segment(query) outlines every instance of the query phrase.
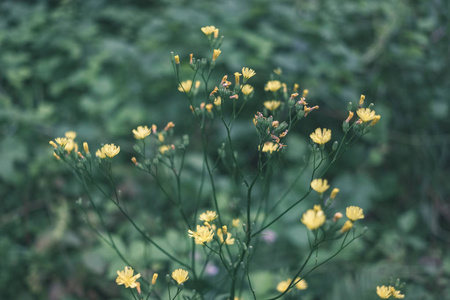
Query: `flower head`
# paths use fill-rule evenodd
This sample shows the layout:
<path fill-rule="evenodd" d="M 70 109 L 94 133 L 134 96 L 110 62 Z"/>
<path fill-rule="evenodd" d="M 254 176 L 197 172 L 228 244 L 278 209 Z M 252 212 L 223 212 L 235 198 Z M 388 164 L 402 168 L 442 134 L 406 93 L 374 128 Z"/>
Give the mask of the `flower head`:
<path fill-rule="evenodd" d="M 181 269 L 176 269 L 176 270 L 172 272 L 172 277 L 178 284 L 182 284 L 183 283 L 189 279 L 188 272 L 188 271 Z"/>
<path fill-rule="evenodd" d="M 175 55 L 174 58 L 176 64 L 180 64 L 180 62 L 179 55 Z"/>
<path fill-rule="evenodd" d="M 238 72 L 236 72 L 234 73 L 235 77 L 235 82 L 237 86 L 240 82 L 240 77 L 242 74 Z"/>
<path fill-rule="evenodd" d="M 291 279 L 287 279 L 287 280 L 279 282 L 276 288 L 278 292 L 280 292 L 281 293 L 286 291 L 291 283 L 292 280 Z"/>
<path fill-rule="evenodd" d="M 221 243 L 224 243 L 228 245 L 233 245 L 235 243 L 235 239 L 230 237 L 232 237 L 232 234 L 228 232 L 226 232 L 226 238 L 224 242 L 224 237 L 225 233 L 224 230 L 220 229 L 217 229 L 217 236 L 218 236 Z"/>
<path fill-rule="evenodd" d="M 239 227 L 241 222 L 239 218 L 235 219 L 233 219 L 232 222 L 232 226 L 235 227 Z"/>
<path fill-rule="evenodd" d="M 404 295 L 399 293 L 402 291 L 400 291 L 395 289 L 394 287 L 390 286 L 389 287 L 391 294 L 394 298 L 403 299 L 404 297 Z"/>
<path fill-rule="evenodd" d="M 182 92 L 189 93 L 191 91 L 192 85 L 192 80 L 188 80 L 181 82 L 181 83 L 178 88 L 179 91 Z"/>
<path fill-rule="evenodd" d="M 344 233 L 348 231 L 353 227 L 353 223 L 349 220 L 347 220 L 344 224 L 340 231 L 342 233 Z"/>
<path fill-rule="evenodd" d="M 116 278 L 116 282 L 119 286 L 120 285 L 124 284 L 126 288 L 130 288 L 129 287 L 133 288 L 137 287 L 139 283 L 135 281 L 142 276 L 141 275 L 140 273 L 133 276 L 134 270 L 130 267 L 125 267 L 125 271 L 119 271 L 118 269 L 117 273 L 118 277 Z"/>
<path fill-rule="evenodd" d="M 201 214 L 200 213 L 199 220 L 206 222 L 210 222 L 214 220 L 218 217 L 217 213 L 214 211 L 209 211 L 209 210 L 205 212 Z"/>
<path fill-rule="evenodd" d="M 244 81 L 254 76 L 257 73 L 254 70 L 246 67 L 243 67 L 242 72 L 242 74 L 245 80 Z"/>
<path fill-rule="evenodd" d="M 58 144 L 63 147 L 65 147 L 69 141 L 69 139 L 67 138 L 56 138 L 55 140 L 57 144 Z"/>
<path fill-rule="evenodd" d="M 349 220 L 354 221 L 358 220 L 359 219 L 363 219 L 364 217 L 363 213 L 363 209 L 360 208 L 356 206 L 350 206 L 346 208 L 346 215 Z"/>
<path fill-rule="evenodd" d="M 97 156 L 103 159 L 104 158 L 107 156 L 111 158 L 117 155 L 120 151 L 120 146 L 118 146 L 118 147 L 113 144 L 105 144 L 101 149 L 97 150 L 96 155 Z"/>
<path fill-rule="evenodd" d="M 69 131 L 65 133 L 65 136 L 66 138 L 74 140 L 75 139 L 77 135 L 75 131 Z"/>
<path fill-rule="evenodd" d="M 159 151 L 161 154 L 165 154 L 165 152 L 169 151 L 171 148 L 169 145 L 163 145 L 159 147 Z"/>
<path fill-rule="evenodd" d="M 267 91 L 270 91 L 275 92 L 281 88 L 281 82 L 277 80 L 272 80 L 274 81 L 268 81 L 265 87 L 266 92 Z"/>
<path fill-rule="evenodd" d="M 133 129 L 132 131 L 136 139 L 143 139 L 147 136 L 150 135 L 151 131 L 147 126 L 138 126 L 137 129 Z"/>
<path fill-rule="evenodd" d="M 356 111 L 356 112 L 358 116 L 363 122 L 367 122 L 373 120 L 375 117 L 375 112 L 368 108 L 361 108 Z"/>
<path fill-rule="evenodd" d="M 265 142 L 264 146 L 263 147 L 262 152 L 269 152 L 271 155 L 274 151 L 278 151 L 279 145 L 277 143 L 269 142 Z"/>
<path fill-rule="evenodd" d="M 296 282 L 297 282 L 295 286 L 298 290 L 303 290 L 307 289 L 308 285 L 306 281 L 305 280 L 300 278 L 296 278 L 295 281 Z"/>
<path fill-rule="evenodd" d="M 318 210 L 317 210 L 315 206 L 315 209 L 310 209 L 305 212 L 302 217 L 301 221 L 308 229 L 313 230 L 318 228 L 324 224 L 326 220 L 326 217 L 322 209 Z"/>
<path fill-rule="evenodd" d="M 266 108 L 271 111 L 273 111 L 277 109 L 281 104 L 281 102 L 276 100 L 272 100 L 270 101 L 265 101 L 264 104 L 265 108 Z"/>
<path fill-rule="evenodd" d="M 241 90 L 241 91 L 244 95 L 248 95 L 252 93 L 254 89 L 251 85 L 246 84 L 246 85 L 243 86 Z"/>
<path fill-rule="evenodd" d="M 381 117 L 380 115 L 375 115 L 375 116 L 370 125 L 371 126 L 375 126 L 373 125 L 377 124 Z"/>
<path fill-rule="evenodd" d="M 327 143 L 331 138 L 331 130 L 325 128 L 321 129 L 322 128 L 317 128 L 314 133 L 310 134 L 310 138 L 312 139 L 314 143 L 321 145 Z"/>
<path fill-rule="evenodd" d="M 324 192 L 329 189 L 328 181 L 325 179 L 314 179 L 310 184 L 312 189 L 316 191 L 316 192 L 320 194 Z"/>
<path fill-rule="evenodd" d="M 384 299 L 388 299 L 391 295 L 391 291 L 390 291 L 389 287 L 387 287 L 383 285 L 384 286 L 377 286 L 376 291 L 377 289 L 377 294 L 380 298 Z"/>
<path fill-rule="evenodd" d="M 214 49 L 213 53 L 213 57 L 212 60 L 215 61 L 218 57 L 220 55 L 221 51 L 220 49 Z"/>
<path fill-rule="evenodd" d="M 215 26 L 205 26 L 207 27 L 202 27 L 201 30 L 205 35 L 209 35 L 213 33 L 214 33 L 215 29 L 216 30 Z"/>
<path fill-rule="evenodd" d="M 214 230 L 207 226 L 203 226 L 197 225 L 197 229 L 196 231 L 188 230 L 188 233 L 189 237 L 194 238 L 196 244 L 204 244 L 210 242 L 213 238 L 214 234 Z"/>

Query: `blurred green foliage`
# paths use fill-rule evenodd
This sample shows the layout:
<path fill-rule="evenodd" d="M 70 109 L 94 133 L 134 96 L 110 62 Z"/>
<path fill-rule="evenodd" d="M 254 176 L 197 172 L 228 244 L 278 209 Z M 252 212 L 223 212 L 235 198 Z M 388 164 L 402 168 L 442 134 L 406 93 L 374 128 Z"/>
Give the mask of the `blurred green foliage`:
<path fill-rule="evenodd" d="M 391 275 L 406 281 L 407 299 L 445 299 L 450 293 L 450 259 L 448 252 L 450 237 L 449 171 L 450 123 L 449 119 L 450 71 L 448 2 L 443 0 L 430 1 L 396 0 L 374 1 L 351 0 L 289 1 L 224 1 L 220 3 L 202 0 L 118 1 L 95 0 L 89 1 L 21 1 L 5 0 L 0 3 L 0 202 L 1 299 L 97 299 L 117 297 L 120 293 L 113 282 L 115 271 L 124 265 L 89 229 L 74 201 L 84 194 L 68 170 L 64 171 L 54 159 L 48 141 L 73 129 L 95 149 L 102 143 L 113 142 L 122 145 L 122 172 L 118 175 L 124 197 L 137 202 L 130 207 L 139 222 L 173 246 L 182 232 L 164 231 L 164 218 L 172 218 L 165 202 L 154 200 L 144 180 L 131 171 L 131 129 L 143 124 L 163 125 L 175 120 L 179 134 L 189 133 L 193 125 L 188 106 L 177 90 L 169 58 L 170 50 L 180 55 L 183 65 L 192 51 L 197 56 L 206 56 L 207 43 L 200 31 L 201 26 L 215 25 L 226 38 L 218 62 L 217 80 L 246 66 L 256 69 L 255 86 L 261 91 L 273 68 L 280 67 L 289 84 L 296 82 L 310 91 L 309 100 L 321 107 L 300 130 L 302 135 L 291 136 L 287 146 L 305 147 L 309 134 L 318 125 L 329 128 L 338 135 L 340 124 L 346 117 L 344 108 L 349 101 L 356 102 L 363 93 L 382 116 L 379 126 L 330 170 L 329 179 L 341 189 L 341 210 L 349 203 L 357 203 L 366 210 L 365 223 L 370 229 L 365 238 L 348 249 L 336 260 L 309 279 L 310 287 L 306 299 L 376 299 L 374 286 L 384 284 Z M 143 261 L 139 253 L 149 255 L 143 263 L 158 269 L 154 262 L 165 263 L 159 254 L 140 242 L 126 223 L 106 205 L 108 227 L 118 233 L 117 240 L 134 261 Z M 290 249 L 306 247 L 302 228 L 298 223 L 300 212 L 279 225 L 278 241 L 266 249 L 274 258 L 294 263 L 300 258 Z M 256 289 L 264 290 L 280 281 L 271 271 L 280 272 L 273 264 L 270 273 L 255 273 Z M 250 132 L 244 131 L 235 137 L 247 146 Z M 199 159 L 192 155 L 188 166 L 193 170 L 200 168 Z M 195 178 L 187 179 L 185 190 L 195 193 Z M 262 102 L 256 101 L 246 115 L 250 119 Z M 294 151 L 288 151 L 287 161 L 301 159 Z M 284 164 L 288 176 L 296 173 Z M 223 202 L 229 201 L 229 195 L 223 194 Z M 240 155 L 251 155 L 250 149 Z"/>

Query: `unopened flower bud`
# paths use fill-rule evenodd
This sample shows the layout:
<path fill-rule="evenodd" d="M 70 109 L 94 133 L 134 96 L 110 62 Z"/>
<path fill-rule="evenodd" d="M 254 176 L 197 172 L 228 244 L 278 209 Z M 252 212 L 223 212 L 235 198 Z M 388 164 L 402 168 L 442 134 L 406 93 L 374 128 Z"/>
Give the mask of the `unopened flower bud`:
<path fill-rule="evenodd" d="M 138 163 L 135 157 L 132 157 L 131 161 L 132 161 L 137 167 Z"/>
<path fill-rule="evenodd" d="M 352 111 L 349 111 L 349 114 L 346 120 L 345 121 L 345 122 L 349 123 L 352 118 L 353 118 L 354 114 Z"/>
<path fill-rule="evenodd" d="M 154 273 L 152 277 L 151 284 L 154 285 L 155 285 L 156 282 L 158 277 L 158 273 Z"/>
<path fill-rule="evenodd" d="M 221 51 L 220 49 L 214 49 L 213 53 L 213 57 L 212 60 L 215 61 L 218 57 L 220 55 Z"/>
<path fill-rule="evenodd" d="M 180 64 L 179 55 L 175 55 L 174 58 L 174 60 L 176 64 Z"/>
<path fill-rule="evenodd" d="M 89 150 L 88 143 L 86 142 L 83 143 L 83 148 L 86 154 L 90 153 L 89 152 Z"/>
<path fill-rule="evenodd" d="M 336 151 L 338 147 L 338 141 L 334 141 L 334 142 L 332 146 L 332 151 Z"/>
<path fill-rule="evenodd" d="M 335 199 L 336 196 L 340 190 L 338 188 L 334 188 L 331 193 L 330 197 L 331 199 Z"/>
<path fill-rule="evenodd" d="M 337 214 L 336 212 L 333 218 L 333 222 L 337 222 L 339 219 L 343 217 L 343 214 L 341 212 L 337 212 Z"/>
<path fill-rule="evenodd" d="M 348 231 L 353 227 L 353 223 L 349 220 L 347 220 L 344 224 L 340 231 L 342 233 L 344 233 Z"/>
<path fill-rule="evenodd" d="M 307 94 L 308 96 L 309 90 L 308 89 L 304 89 L 303 91 L 302 98 L 306 98 Z"/>
<path fill-rule="evenodd" d="M 222 227 L 223 236 L 224 234 L 226 237 L 227 233 L 227 227 L 228 226 L 224 225 Z"/>
<path fill-rule="evenodd" d="M 352 102 L 349 102 L 347 106 L 347 111 L 351 111 L 353 107 L 353 106 Z"/>
<path fill-rule="evenodd" d="M 51 145 L 56 149 L 58 147 L 54 141 L 49 141 L 50 146 Z"/>
<path fill-rule="evenodd" d="M 359 104 L 360 108 L 363 104 L 365 99 L 365 95 L 361 95 L 360 97 Z"/>

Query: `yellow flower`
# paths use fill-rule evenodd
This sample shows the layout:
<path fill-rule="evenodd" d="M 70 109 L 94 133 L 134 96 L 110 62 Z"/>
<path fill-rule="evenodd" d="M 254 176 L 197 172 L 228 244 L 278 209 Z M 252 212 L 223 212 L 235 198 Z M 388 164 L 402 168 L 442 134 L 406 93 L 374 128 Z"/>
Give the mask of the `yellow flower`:
<path fill-rule="evenodd" d="M 215 26 L 205 26 L 207 27 L 202 27 L 201 30 L 205 35 L 209 35 L 213 33 L 214 33 L 215 29 L 216 30 Z"/>
<path fill-rule="evenodd" d="M 69 154 L 74 148 L 77 152 L 78 149 L 78 146 L 74 141 L 73 139 L 69 139 L 67 143 L 64 147 L 64 148 Z"/>
<path fill-rule="evenodd" d="M 241 91 L 244 95 L 248 95 L 253 92 L 254 88 L 250 85 L 247 84 L 243 86 L 241 90 Z"/>
<path fill-rule="evenodd" d="M 154 273 L 152 277 L 151 284 L 154 285 L 155 285 L 156 281 L 158 277 L 158 273 Z"/>
<path fill-rule="evenodd" d="M 76 134 L 77 135 L 75 131 L 69 131 L 65 133 L 65 136 L 66 138 L 74 140 L 76 138 Z"/>
<path fill-rule="evenodd" d="M 375 117 L 375 111 L 373 111 L 368 108 L 361 108 L 356 111 L 356 112 L 359 117 L 363 122 L 367 122 L 373 120 Z"/>
<path fill-rule="evenodd" d="M 240 226 L 240 222 L 241 222 L 239 218 L 235 219 L 233 219 L 232 222 L 232 226 L 234 227 L 238 227 Z"/>
<path fill-rule="evenodd" d="M 265 91 L 270 91 L 275 92 L 281 88 L 281 82 L 277 80 L 273 80 L 273 81 L 268 81 L 265 87 Z"/>
<path fill-rule="evenodd" d="M 161 154 L 165 154 L 165 152 L 171 149 L 171 147 L 167 145 L 163 145 L 159 147 L 159 151 Z"/>
<path fill-rule="evenodd" d="M 180 64 L 179 55 L 175 55 L 174 58 L 176 64 Z"/>
<path fill-rule="evenodd" d="M 294 282 L 298 282 L 297 283 L 295 286 L 295 287 L 300 290 L 304 290 L 307 289 L 308 285 L 306 281 L 305 280 L 300 278 L 296 278 Z"/>
<path fill-rule="evenodd" d="M 364 102 L 365 98 L 365 95 L 361 95 L 360 98 L 359 102 L 359 106 L 362 106 Z"/>
<path fill-rule="evenodd" d="M 208 105 L 207 103 L 205 107 L 208 112 L 211 112 L 213 107 L 213 106 L 210 102 Z"/>
<path fill-rule="evenodd" d="M 246 80 L 252 77 L 256 74 L 254 70 L 246 67 L 243 67 L 242 72 L 244 79 L 246 79 Z"/>
<path fill-rule="evenodd" d="M 309 90 L 308 89 L 304 89 L 302 95 L 303 99 L 304 98 L 309 94 Z"/>
<path fill-rule="evenodd" d="M 375 115 L 375 116 L 370 125 L 371 126 L 375 126 L 373 125 L 377 124 L 381 117 L 380 115 Z"/>
<path fill-rule="evenodd" d="M 227 231 L 226 236 L 225 244 L 229 245 L 233 245 L 235 243 L 235 239 L 230 237 L 233 235 Z M 217 228 L 217 234 L 221 243 L 224 243 L 224 234 L 223 230 L 219 228 L 218 230 Z"/>
<path fill-rule="evenodd" d="M 101 149 L 97 150 L 96 155 L 97 156 L 101 158 L 105 158 L 107 156 L 111 158 L 117 155 L 120 151 L 120 146 L 118 147 L 113 144 L 105 144 Z"/>
<path fill-rule="evenodd" d="M 58 144 L 63 147 L 67 146 L 66 145 L 69 141 L 69 139 L 67 138 L 56 138 L 55 140 L 57 144 Z"/>
<path fill-rule="evenodd" d="M 209 210 L 205 212 L 201 214 L 200 213 L 199 220 L 206 222 L 210 222 L 214 220 L 218 217 L 217 213 L 214 211 L 209 211 Z"/>
<path fill-rule="evenodd" d="M 216 106 L 220 106 L 222 101 L 221 97 L 219 96 L 215 98 L 214 103 Z"/>
<path fill-rule="evenodd" d="M 350 206 L 346 208 L 346 215 L 349 220 L 354 221 L 358 220 L 359 219 L 363 219 L 364 217 L 363 213 L 363 209 L 360 208 L 356 206 Z"/>
<path fill-rule="evenodd" d="M 320 145 L 323 144 L 327 143 L 331 138 L 331 130 L 325 128 L 321 129 L 322 128 L 317 128 L 314 133 L 310 134 L 310 137 L 313 141 L 314 142 Z"/>
<path fill-rule="evenodd" d="M 351 221 L 347 220 L 344 224 L 340 231 L 342 233 L 344 233 L 348 231 L 353 227 L 353 223 Z"/>
<path fill-rule="evenodd" d="M 172 272 L 172 277 L 178 284 L 182 284 L 183 283 L 189 279 L 188 275 L 188 271 L 181 269 L 176 269 L 176 270 Z"/>
<path fill-rule="evenodd" d="M 276 100 L 272 100 L 270 101 L 265 101 L 264 104 L 265 108 L 266 108 L 271 111 L 273 111 L 277 109 L 281 104 L 281 102 Z"/>
<path fill-rule="evenodd" d="M 212 60 L 215 61 L 217 59 L 221 52 L 222 51 L 218 49 L 214 49 L 213 53 L 213 57 Z"/>
<path fill-rule="evenodd" d="M 236 72 L 234 73 L 235 77 L 235 83 L 237 86 L 240 82 L 240 77 L 242 74 L 238 72 Z"/>
<path fill-rule="evenodd" d="M 276 288 L 278 292 L 282 293 L 283 292 L 287 290 L 292 280 L 291 279 L 287 279 L 287 280 L 279 282 Z"/>
<path fill-rule="evenodd" d="M 338 188 L 334 188 L 331 193 L 330 197 L 331 199 L 335 199 L 336 196 L 340 190 Z"/>
<path fill-rule="evenodd" d="M 89 147 L 87 142 L 84 142 L 83 144 L 83 148 L 86 154 L 89 153 Z"/>
<path fill-rule="evenodd" d="M 318 228 L 324 224 L 326 220 L 326 217 L 323 211 L 323 210 L 310 209 L 308 210 L 303 215 L 301 221 L 308 229 L 313 230 Z"/>
<path fill-rule="evenodd" d="M 320 194 L 324 192 L 329 189 L 328 181 L 325 179 L 314 179 L 310 184 L 312 189 L 316 191 L 316 192 Z"/>
<path fill-rule="evenodd" d="M 271 154 L 275 151 L 277 151 L 279 146 L 278 145 L 278 144 L 271 142 L 265 142 L 264 146 L 263 147 L 262 152 L 269 152 Z"/>
<path fill-rule="evenodd" d="M 117 273 L 118 277 L 116 278 L 116 282 L 119 286 L 120 285 L 124 284 L 126 288 L 130 288 L 129 287 L 133 288 L 137 287 L 139 283 L 135 281 L 142 276 L 141 275 L 140 273 L 133 276 L 134 270 L 130 267 L 125 267 L 125 271 L 119 271 L 118 269 Z"/>
<path fill-rule="evenodd" d="M 195 232 L 191 230 L 188 230 L 188 236 L 195 239 L 195 243 L 198 244 L 204 244 L 209 242 L 213 239 L 214 233 L 212 229 L 207 226 L 203 226 L 197 225 L 197 229 Z"/>
<path fill-rule="evenodd" d="M 189 93 L 191 91 L 192 85 L 192 80 L 189 80 L 185 81 L 181 82 L 181 83 L 178 88 L 179 91 L 182 92 Z"/>
<path fill-rule="evenodd" d="M 377 286 L 377 294 L 380 298 L 384 299 L 388 299 L 391 295 L 390 289 L 387 287 L 383 285 L 384 286 L 380 286 L 382 287 Z"/>
<path fill-rule="evenodd" d="M 396 290 L 395 289 L 395 288 L 391 286 L 389 286 L 389 287 L 391 294 L 394 298 L 403 299 L 404 297 L 404 295 L 399 293 L 401 292 Z"/>
<path fill-rule="evenodd" d="M 135 139 L 143 139 L 151 133 L 151 129 L 150 129 L 146 126 L 138 126 L 137 129 L 133 129 L 132 131 L 134 135 Z"/>
<path fill-rule="evenodd" d="M 53 153 L 54 157 L 58 160 L 60 160 L 60 157 L 55 153 Z"/>

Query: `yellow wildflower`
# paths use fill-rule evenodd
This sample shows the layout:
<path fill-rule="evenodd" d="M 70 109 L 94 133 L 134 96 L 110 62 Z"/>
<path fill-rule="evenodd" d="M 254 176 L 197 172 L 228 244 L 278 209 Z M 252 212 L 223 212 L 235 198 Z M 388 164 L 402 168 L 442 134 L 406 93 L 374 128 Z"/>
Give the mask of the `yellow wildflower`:
<path fill-rule="evenodd" d="M 163 145 L 159 147 L 159 152 L 162 154 L 166 154 L 164 153 L 172 148 L 168 145 Z"/>
<path fill-rule="evenodd" d="M 154 273 L 152 277 L 151 284 L 154 285 L 155 285 L 156 281 L 158 277 L 158 273 Z"/>
<path fill-rule="evenodd" d="M 221 51 L 220 49 L 214 49 L 213 53 L 213 57 L 212 60 L 215 61 L 218 57 L 220 55 Z"/>
<path fill-rule="evenodd" d="M 241 90 L 241 91 L 244 95 L 248 95 L 252 93 L 254 89 L 251 85 L 246 84 L 246 85 L 243 86 Z"/>
<path fill-rule="evenodd" d="M 76 152 L 78 150 L 78 146 L 74 141 L 73 139 L 69 139 L 67 143 L 64 147 L 64 148 L 69 154 L 74 148 Z"/>
<path fill-rule="evenodd" d="M 300 86 L 296 83 L 295 83 L 293 88 L 293 92 L 296 93 L 299 87 Z"/>
<path fill-rule="evenodd" d="M 329 187 L 328 182 L 326 179 L 314 179 L 311 183 L 311 188 L 317 192 L 317 193 L 321 194 L 327 190 L 328 190 Z"/>
<path fill-rule="evenodd" d="M 119 271 L 118 269 L 117 273 L 118 277 L 116 278 L 116 282 L 119 286 L 120 285 L 124 284 L 126 288 L 130 288 L 129 287 L 133 288 L 137 287 L 139 283 L 135 281 L 142 276 L 141 275 L 140 273 L 133 276 L 134 270 L 130 267 L 125 267 L 125 271 Z"/>
<path fill-rule="evenodd" d="M 238 85 L 239 85 L 240 81 L 240 77 L 242 74 L 238 72 L 236 72 L 234 73 L 235 77 L 235 84 Z"/>
<path fill-rule="evenodd" d="M 182 92 L 189 93 L 191 91 L 192 85 L 192 80 L 189 80 L 185 81 L 181 82 L 181 83 L 178 88 L 179 91 Z"/>
<path fill-rule="evenodd" d="M 133 129 L 132 131 L 134 135 L 135 139 L 143 139 L 151 133 L 151 129 L 150 129 L 146 126 L 138 126 L 137 129 Z"/>
<path fill-rule="evenodd" d="M 365 95 L 361 95 L 360 98 L 359 102 L 359 106 L 362 106 L 364 102 L 365 98 Z"/>
<path fill-rule="evenodd" d="M 174 58 L 176 64 L 180 64 L 179 55 L 175 55 Z"/>
<path fill-rule="evenodd" d="M 281 102 L 276 100 L 272 100 L 270 101 L 265 101 L 264 104 L 265 108 L 266 108 L 271 111 L 273 111 L 277 109 L 281 104 Z"/>
<path fill-rule="evenodd" d="M 331 131 L 330 129 L 322 128 L 324 129 L 318 128 L 317 128 L 314 133 L 310 134 L 310 138 L 312 139 L 314 143 L 321 145 L 326 143 L 331 140 Z"/>
<path fill-rule="evenodd" d="M 107 156 L 111 158 L 117 155 L 120 151 L 120 146 L 118 147 L 113 144 L 105 144 L 101 149 L 96 152 L 96 156 L 101 157 L 99 158 L 104 158 Z"/>
<path fill-rule="evenodd" d="M 201 30 L 205 35 L 209 35 L 213 33 L 214 33 L 215 29 L 216 30 L 215 26 L 205 26 L 207 27 L 202 27 Z"/>
<path fill-rule="evenodd" d="M 69 139 L 67 138 L 56 138 L 55 140 L 57 144 L 58 144 L 63 147 L 67 146 L 66 145 L 69 141 Z"/>
<path fill-rule="evenodd" d="M 309 94 L 309 90 L 308 89 L 304 89 L 303 92 L 302 97 L 304 98 Z"/>
<path fill-rule="evenodd" d="M 211 112 L 213 107 L 213 106 L 210 102 L 208 105 L 207 103 L 205 107 L 208 112 Z"/>
<path fill-rule="evenodd" d="M 200 213 L 199 220 L 206 222 L 210 222 L 214 220 L 218 217 L 217 213 L 214 211 L 209 211 L 209 210 L 205 212 L 201 214 Z"/>
<path fill-rule="evenodd" d="M 214 31 L 214 38 L 218 38 L 219 31 L 220 30 L 216 28 Z"/>
<path fill-rule="evenodd" d="M 270 91 L 275 92 L 281 88 L 281 82 L 277 80 L 273 80 L 273 81 L 268 81 L 265 87 L 265 91 Z"/>
<path fill-rule="evenodd" d="M 73 140 L 75 139 L 77 134 L 76 133 L 75 131 L 69 131 L 65 133 L 65 137 L 69 139 Z"/>
<path fill-rule="evenodd" d="M 277 151 L 279 146 L 278 144 L 271 142 L 265 142 L 264 146 L 263 147 L 262 152 L 269 152 L 271 154 L 275 151 Z"/>
<path fill-rule="evenodd" d="M 308 229 L 313 230 L 318 228 L 324 224 L 326 220 L 326 217 L 323 211 L 324 210 L 320 210 L 311 209 L 307 210 L 303 215 L 301 221 Z"/>
<path fill-rule="evenodd" d="M 90 153 L 89 152 L 89 147 L 87 142 L 84 142 L 83 144 L 83 148 L 86 154 Z"/>
<path fill-rule="evenodd" d="M 356 111 L 356 112 L 359 117 L 363 122 L 367 122 L 373 120 L 375 117 L 375 111 L 373 111 L 368 108 L 361 108 Z"/>
<path fill-rule="evenodd" d="M 390 289 L 384 285 L 380 287 L 378 285 L 376 289 L 377 290 L 377 294 L 380 298 L 384 299 L 388 299 L 391 295 Z"/>
<path fill-rule="evenodd" d="M 349 220 L 354 221 L 358 220 L 359 219 L 363 219 L 364 217 L 363 213 L 363 209 L 360 208 L 356 206 L 350 206 L 346 208 L 346 215 Z"/>
<path fill-rule="evenodd" d="M 334 188 L 331 193 L 330 197 L 331 199 L 335 199 L 336 196 L 340 190 L 338 188 Z"/>
<path fill-rule="evenodd" d="M 391 294 L 394 298 L 403 299 L 404 297 L 404 295 L 399 293 L 402 291 L 396 290 L 395 289 L 395 288 L 391 286 L 389 286 L 389 287 Z"/>
<path fill-rule="evenodd" d="M 161 131 L 158 135 L 158 141 L 162 143 L 165 141 L 165 138 L 163 133 Z"/>
<path fill-rule="evenodd" d="M 307 289 L 308 285 L 306 281 L 305 280 L 300 278 L 296 278 L 294 282 L 297 282 L 295 286 L 298 290 L 303 290 Z"/>
<path fill-rule="evenodd" d="M 281 292 L 285 292 L 288 288 L 292 280 L 291 279 L 287 279 L 287 280 L 279 282 L 276 288 L 278 292 L 283 293 Z"/>
<path fill-rule="evenodd" d="M 246 79 L 246 80 L 254 76 L 257 73 L 254 70 L 246 67 L 243 67 L 242 72 L 244 79 Z"/>
<path fill-rule="evenodd" d="M 204 244 L 209 242 L 213 239 L 214 233 L 212 229 L 207 226 L 203 226 L 197 225 L 197 229 L 195 232 L 191 230 L 188 230 L 188 236 L 195 239 L 195 243 L 198 244 Z"/>
<path fill-rule="evenodd" d="M 230 237 L 232 237 L 232 234 L 228 232 L 225 233 L 225 230 L 223 230 L 219 228 L 218 230 L 217 228 L 217 234 L 221 243 L 224 243 L 224 235 L 226 234 L 225 244 L 229 245 L 233 245 L 235 243 L 235 239 Z"/>
<path fill-rule="evenodd" d="M 241 222 L 239 218 L 235 219 L 233 219 L 232 222 L 232 226 L 234 227 L 238 227 L 240 226 L 240 222 Z"/>
<path fill-rule="evenodd" d="M 175 127 L 175 124 L 171 121 L 169 122 L 168 122 L 164 129 L 164 131 L 166 131 L 170 130 L 170 129 Z"/>
<path fill-rule="evenodd" d="M 373 125 L 377 124 L 381 117 L 380 115 L 375 115 L 375 116 L 370 125 L 371 126 L 375 126 Z"/>
<path fill-rule="evenodd" d="M 216 106 L 220 106 L 221 104 L 222 99 L 221 98 L 220 96 L 219 96 L 215 98 L 214 103 Z"/>
<path fill-rule="evenodd" d="M 344 224 L 340 231 L 342 233 L 344 233 L 348 231 L 353 227 L 353 223 L 351 221 L 347 220 Z"/>
<path fill-rule="evenodd" d="M 176 269 L 176 270 L 172 272 L 172 277 L 178 284 L 182 284 L 183 283 L 189 279 L 188 272 L 188 271 L 181 269 Z"/>

